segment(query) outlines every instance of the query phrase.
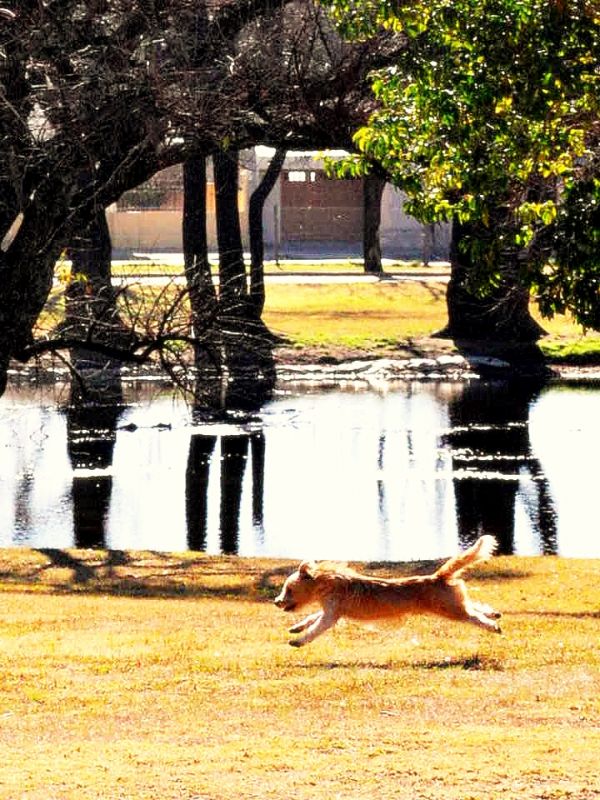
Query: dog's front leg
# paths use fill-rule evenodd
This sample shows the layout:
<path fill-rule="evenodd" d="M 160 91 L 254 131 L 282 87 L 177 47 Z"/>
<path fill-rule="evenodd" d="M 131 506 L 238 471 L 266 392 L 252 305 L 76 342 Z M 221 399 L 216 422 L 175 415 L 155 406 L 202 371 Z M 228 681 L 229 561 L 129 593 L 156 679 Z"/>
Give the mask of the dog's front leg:
<path fill-rule="evenodd" d="M 490 618 L 477 609 L 476 607 L 467 605 L 464 610 L 465 616 L 461 618 L 465 621 L 499 634 L 502 632 L 499 624 L 495 621 L 498 617 L 494 619 Z"/>
<path fill-rule="evenodd" d="M 303 636 L 289 641 L 290 646 L 301 647 L 311 642 L 317 637 L 335 625 L 339 617 L 335 611 L 329 610 L 320 612 L 313 616 L 317 617 L 311 623 Z"/>
<path fill-rule="evenodd" d="M 311 614 L 304 619 L 295 624 L 288 629 L 288 633 L 298 633 L 304 630 L 319 619 L 323 613 L 324 612 L 320 611 L 315 613 Z"/>
<path fill-rule="evenodd" d="M 472 603 L 473 608 L 479 613 L 491 619 L 500 619 L 502 615 L 501 612 L 497 611 L 490 606 L 486 604 L 480 603 Z"/>

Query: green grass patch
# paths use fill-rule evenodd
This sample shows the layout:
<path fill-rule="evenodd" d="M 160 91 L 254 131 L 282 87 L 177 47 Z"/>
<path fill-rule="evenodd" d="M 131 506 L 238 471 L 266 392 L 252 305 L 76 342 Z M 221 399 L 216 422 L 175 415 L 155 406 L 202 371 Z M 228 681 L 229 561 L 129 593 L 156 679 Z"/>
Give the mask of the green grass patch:
<path fill-rule="evenodd" d="M 502 637 L 438 619 L 413 618 L 400 628 L 340 625 L 304 650 L 287 646 L 289 618 L 270 603 L 292 565 L 288 561 L 178 554 L 5 550 L 0 552 L 0 591 L 3 613 L 0 629 L 0 798 L 35 800 L 154 800 L 256 798 L 312 800 L 372 797 L 388 800 L 405 797 L 433 800 L 538 800 L 542 798 L 595 800 L 600 784 L 600 651 L 597 646 L 600 605 L 597 561 L 503 557 L 474 572 L 469 581 L 473 598 L 492 604 L 504 613 Z M 390 564 L 376 568 L 379 574 L 403 575 L 415 565 Z"/>
<path fill-rule="evenodd" d="M 574 364 L 600 364 L 600 336 L 594 334 L 578 337 L 575 333 L 573 337 L 550 337 L 541 341 L 541 347 L 548 360 Z"/>
<path fill-rule="evenodd" d="M 446 319 L 445 288 L 441 283 L 416 282 L 390 283 L 305 285 L 272 285 L 268 286 L 264 320 L 277 333 L 289 339 L 298 345 L 349 346 L 360 348 L 395 344 L 413 338 L 427 336 L 444 326 Z"/>
<path fill-rule="evenodd" d="M 179 263 L 169 263 L 157 262 L 149 260 L 135 260 L 133 261 L 114 261 L 112 264 L 112 274 L 116 277 L 131 275 L 132 276 L 143 276 L 147 275 L 158 276 L 178 276 L 184 274 L 183 262 Z"/>
<path fill-rule="evenodd" d="M 267 283 L 264 319 L 267 325 L 295 348 L 345 349 L 369 351 L 410 346 L 417 340 L 429 338 L 447 324 L 446 285 L 442 282 L 416 279 L 409 281 L 380 281 L 364 283 Z M 539 343 L 549 360 L 583 364 L 600 364 L 600 337 L 597 332 L 586 333 L 565 314 L 549 320 L 542 319 L 533 311 L 548 334 Z M 148 332 L 159 325 L 166 308 L 170 313 L 181 287 L 174 285 L 161 287 L 138 284 L 128 288 L 120 298 L 124 319 Z M 360 260 L 340 260 L 326 262 L 290 261 L 277 265 L 273 261 L 266 264 L 267 272 L 348 273 L 364 274 Z M 115 262 L 114 274 L 181 276 L 182 265 L 153 262 Z M 64 284 L 54 289 L 39 322 L 38 333 L 50 332 L 60 321 L 64 313 Z M 170 323 L 178 332 L 187 333 L 187 301 L 184 297 Z M 417 262 L 396 262 L 385 266 L 389 272 L 430 269 Z"/>

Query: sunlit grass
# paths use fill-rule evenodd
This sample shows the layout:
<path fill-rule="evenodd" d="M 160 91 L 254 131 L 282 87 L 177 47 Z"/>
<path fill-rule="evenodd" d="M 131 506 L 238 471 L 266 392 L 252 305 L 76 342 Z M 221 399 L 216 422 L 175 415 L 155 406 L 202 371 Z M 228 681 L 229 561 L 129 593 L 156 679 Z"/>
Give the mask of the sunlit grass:
<path fill-rule="evenodd" d="M 362 259 L 343 258 L 316 260 L 300 259 L 296 260 L 287 258 L 283 260 L 265 260 L 264 265 L 265 273 L 274 275 L 286 273 L 333 274 L 351 274 L 364 275 L 364 268 Z M 183 258 L 179 257 L 166 261 L 147 259 L 123 260 L 114 260 L 112 266 L 112 272 L 114 276 L 129 275 L 183 275 Z M 384 271 L 391 274 L 405 271 L 412 272 L 438 272 L 445 268 L 438 265 L 429 267 L 418 261 L 384 260 Z M 212 273 L 217 274 L 218 270 L 218 260 L 212 257 L 210 261 Z"/>
<path fill-rule="evenodd" d="M 310 285 L 269 285 L 264 316 L 266 322 L 274 331 L 300 345 L 343 345 L 357 347 L 370 347 L 385 344 L 390 345 L 417 337 L 429 336 L 445 324 L 446 314 L 443 284 L 412 282 L 390 284 L 383 282 L 366 285 L 348 284 Z"/>
<path fill-rule="evenodd" d="M 114 554 L 74 551 L 48 554 L 14 550 L 0 552 L 0 593 L 3 609 L 0 663 L 0 799 L 141 800 L 192 798 L 376 798 L 421 797 L 431 800 L 572 798 L 593 800 L 600 784 L 600 653 L 597 643 L 600 597 L 597 585 L 598 562 L 550 558 L 500 558 L 473 574 L 472 595 L 503 610 L 503 637 L 433 619 L 413 619 L 400 629 L 341 625 L 302 651 L 286 645 L 289 618 L 269 603 L 291 565 L 282 561 L 215 558 L 200 555 Z M 406 573 L 407 565 L 387 565 L 386 574 Z"/>
<path fill-rule="evenodd" d="M 379 281 L 370 283 L 292 284 L 271 283 L 267 285 L 264 319 L 267 325 L 294 347 L 341 348 L 370 351 L 380 348 L 401 348 L 432 336 L 447 324 L 445 283 L 415 279 L 410 281 Z M 119 301 L 123 317 L 145 334 L 155 333 L 168 311 L 171 315 L 170 328 L 187 334 L 188 304 L 181 287 L 174 284 L 163 287 L 134 284 L 120 294 Z M 551 320 L 540 319 L 533 304 L 533 313 L 548 333 L 539 344 L 549 359 L 597 364 L 600 359 L 600 335 L 596 332 L 586 333 L 567 316 L 558 314 Z M 64 314 L 64 285 L 54 289 L 38 324 L 38 333 L 49 334 L 62 319 Z M 285 271 L 324 272 L 363 272 L 360 261 L 341 260 L 326 264 L 303 261 L 285 263 Z M 181 266 L 141 262 L 139 270 L 174 276 L 181 274 Z M 398 263 L 387 269 L 424 270 L 420 263 Z M 124 263 L 117 268 L 131 273 L 132 265 Z M 438 347 L 447 350 L 451 343 L 438 341 Z M 270 264 L 268 269 L 277 270 L 278 265 Z"/>

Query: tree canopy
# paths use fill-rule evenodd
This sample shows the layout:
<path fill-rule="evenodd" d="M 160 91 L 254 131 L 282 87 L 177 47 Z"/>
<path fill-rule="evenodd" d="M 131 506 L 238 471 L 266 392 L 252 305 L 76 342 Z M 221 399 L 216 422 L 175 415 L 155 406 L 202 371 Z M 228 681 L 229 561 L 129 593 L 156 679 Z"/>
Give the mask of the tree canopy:
<path fill-rule="evenodd" d="M 345 162 L 344 171 L 356 175 L 369 169 L 370 160 L 379 161 L 409 197 L 408 210 L 423 221 L 456 220 L 460 223 L 476 223 L 478 234 L 464 243 L 470 250 L 470 282 L 479 291 L 491 290 L 502 280 L 499 252 L 513 250 L 521 284 L 535 290 L 544 315 L 570 310 L 582 325 L 600 329 L 600 4 L 586 0 L 429 0 L 401 4 L 384 0 L 327 0 L 344 34 L 354 39 L 368 37 L 381 28 L 403 33 L 407 42 L 394 65 L 376 72 L 372 84 L 379 108 L 353 138 L 359 154 Z"/>

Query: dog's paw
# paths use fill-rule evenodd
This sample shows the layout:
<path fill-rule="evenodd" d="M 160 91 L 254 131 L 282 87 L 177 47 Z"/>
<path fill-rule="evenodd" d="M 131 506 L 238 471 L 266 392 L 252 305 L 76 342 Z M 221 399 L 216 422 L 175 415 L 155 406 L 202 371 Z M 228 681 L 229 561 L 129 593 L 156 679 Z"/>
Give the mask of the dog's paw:
<path fill-rule="evenodd" d="M 290 627 L 288 630 L 289 633 L 298 633 L 305 629 L 305 623 L 301 622 Z"/>
<path fill-rule="evenodd" d="M 290 639 L 288 643 L 290 646 L 298 648 L 302 646 L 303 646 L 304 642 L 300 639 Z"/>
<path fill-rule="evenodd" d="M 485 614 L 488 618 L 496 620 L 501 618 L 502 616 L 501 612 L 495 610 L 490 607 L 488 607 L 484 612 Z"/>

